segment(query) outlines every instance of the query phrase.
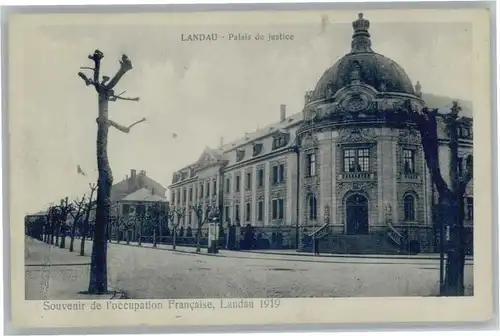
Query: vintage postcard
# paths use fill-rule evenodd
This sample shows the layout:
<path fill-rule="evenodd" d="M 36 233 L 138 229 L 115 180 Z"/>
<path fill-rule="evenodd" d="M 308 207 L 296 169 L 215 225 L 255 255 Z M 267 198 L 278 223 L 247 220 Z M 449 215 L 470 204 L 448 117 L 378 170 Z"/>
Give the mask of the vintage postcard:
<path fill-rule="evenodd" d="M 13 14 L 8 17 L 8 125 L 12 318 L 16 327 L 52 327 L 214 325 L 307 323 L 426 322 L 486 321 L 493 315 L 491 105 L 490 13 L 487 9 L 408 10 L 360 10 L 352 11 L 251 11 L 94 14 Z"/>

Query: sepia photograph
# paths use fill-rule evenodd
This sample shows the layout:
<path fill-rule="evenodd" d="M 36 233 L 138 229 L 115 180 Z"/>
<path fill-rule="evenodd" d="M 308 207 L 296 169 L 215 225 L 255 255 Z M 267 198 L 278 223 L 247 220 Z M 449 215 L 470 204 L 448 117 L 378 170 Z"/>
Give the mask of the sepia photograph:
<path fill-rule="evenodd" d="M 313 12 L 102 14 L 13 14 L 9 23 L 9 126 L 11 230 L 13 305 L 37 304 L 31 323 L 76 311 L 115 315 L 167 310 L 184 318 L 203 310 L 215 314 L 278 311 L 294 305 L 294 317 L 299 315 L 298 299 L 307 299 L 321 311 L 320 299 L 346 299 L 333 304 L 364 298 L 376 310 L 378 299 L 424 299 L 456 297 L 476 299 L 470 306 L 484 307 L 483 315 L 492 310 L 491 237 L 491 124 L 489 64 L 489 12 L 480 10 L 392 11 L 361 10 Z M 448 307 L 465 305 L 459 301 L 449 302 Z M 354 308 L 343 314 L 356 315 Z"/>

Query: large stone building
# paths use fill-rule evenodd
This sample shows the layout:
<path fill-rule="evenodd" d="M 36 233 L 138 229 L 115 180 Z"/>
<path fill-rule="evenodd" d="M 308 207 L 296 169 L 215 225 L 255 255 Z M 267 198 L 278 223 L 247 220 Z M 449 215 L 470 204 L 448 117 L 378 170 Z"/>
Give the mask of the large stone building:
<path fill-rule="evenodd" d="M 220 207 L 223 226 L 234 224 L 253 227 L 259 242 L 271 247 L 299 247 L 306 237 L 314 232 L 321 233 L 323 244 L 334 250 L 353 251 L 357 249 L 376 250 L 387 248 L 382 241 L 401 238 L 419 241 L 422 251 L 434 251 L 436 246 L 435 205 L 437 198 L 424 158 L 419 134 L 408 120 L 400 117 L 399 112 L 403 109 L 421 110 L 425 106 L 439 109 L 443 113 L 448 113 L 454 99 L 422 93 L 420 83 L 413 84 L 405 72 L 396 62 L 372 50 L 368 22 L 361 14 L 353 24 L 354 33 L 350 52 L 323 73 L 314 90 L 306 92 L 304 109 L 300 112 L 287 117 L 285 105 L 281 105 L 279 121 L 233 142 L 223 144 L 217 149 L 206 148 L 199 160 L 175 173 L 170 188 L 171 206 L 186 208 L 186 215 L 179 225 L 196 227 L 190 209 L 191 204 L 214 205 Z M 461 167 L 465 164 L 463 158 L 472 152 L 472 117 L 471 103 L 461 102 L 459 151 Z M 441 170 L 446 173 L 449 162 L 447 133 L 442 120 L 438 119 Z M 467 227 L 473 224 L 472 182 L 467 191 L 465 215 Z"/>

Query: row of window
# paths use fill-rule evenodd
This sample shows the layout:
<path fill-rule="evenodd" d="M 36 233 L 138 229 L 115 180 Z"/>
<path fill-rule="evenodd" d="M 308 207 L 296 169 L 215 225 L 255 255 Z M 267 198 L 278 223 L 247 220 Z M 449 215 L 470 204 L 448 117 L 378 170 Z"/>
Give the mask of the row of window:
<path fill-rule="evenodd" d="M 370 172 L 370 150 L 367 148 L 351 148 L 343 150 L 343 172 Z M 403 170 L 405 174 L 415 173 L 415 150 L 411 149 L 403 149 Z M 311 153 L 306 155 L 306 176 L 316 176 L 316 153 Z"/>
<path fill-rule="evenodd" d="M 281 199 L 273 199 L 271 202 L 271 207 L 272 209 L 271 214 L 271 218 L 274 220 L 284 219 L 284 199 L 280 198 Z M 257 201 L 257 208 L 256 221 L 264 221 L 264 200 Z M 251 202 L 246 202 L 244 210 L 244 218 L 245 222 L 252 222 L 252 217 Z M 240 211 L 240 205 L 238 204 L 234 206 L 234 220 L 237 222 L 241 222 Z M 230 206 L 225 206 L 224 211 L 224 221 L 231 221 L 230 210 Z"/>
<path fill-rule="evenodd" d="M 210 182 L 205 183 L 201 183 L 199 186 L 199 198 L 208 197 L 210 197 L 210 191 L 212 191 L 212 195 L 216 195 L 217 193 L 217 181 L 215 180 L 213 181 L 212 182 L 212 190 L 210 190 Z M 173 192 L 172 195 L 172 203 L 175 204 L 176 202 L 179 203 L 181 198 L 180 197 L 180 190 L 176 191 L 178 192 Z M 192 203 L 194 194 L 193 187 L 189 187 L 189 201 Z M 182 200 L 184 204 L 187 200 L 187 189 L 183 189 L 182 192 Z M 204 191 L 206 191 L 205 193 L 204 195 Z"/>
<path fill-rule="evenodd" d="M 282 184 L 285 180 L 285 167 L 283 163 L 272 167 L 272 185 Z M 265 179 L 264 168 L 257 169 L 257 188 L 263 188 L 265 184 Z M 252 190 L 252 173 L 248 171 L 245 175 L 245 190 Z M 241 176 L 236 174 L 235 181 L 235 192 L 241 192 Z M 226 178 L 225 183 L 225 192 L 230 194 L 231 188 L 231 182 L 230 178 Z M 175 204 L 176 200 L 180 203 L 180 191 L 172 193 L 172 203 Z M 187 189 L 182 189 L 182 200 L 184 204 L 187 200 Z M 216 196 L 217 190 L 217 181 L 213 180 L 212 194 Z M 200 184 L 199 191 L 200 198 L 202 198 L 204 193 L 204 184 Z M 207 181 L 206 186 L 206 191 L 205 196 L 210 197 L 210 185 Z M 193 201 L 193 188 L 189 188 L 189 202 Z"/>
<path fill-rule="evenodd" d="M 416 221 L 416 213 L 417 209 L 416 204 L 416 199 L 414 195 L 409 194 L 404 197 L 403 203 L 403 207 L 404 221 Z M 317 220 L 317 198 L 313 195 L 309 197 L 309 220 Z M 472 197 L 466 197 L 465 200 L 465 220 L 473 220 L 473 214 L 474 210 Z"/>
<path fill-rule="evenodd" d="M 273 137 L 272 148 L 273 151 L 280 148 L 284 147 L 289 141 L 289 135 L 287 134 L 281 134 Z M 253 148 L 252 155 L 255 156 L 260 155 L 262 151 L 263 146 L 262 143 L 257 143 L 257 142 L 253 144 Z M 243 148 L 241 148 L 236 150 L 235 155 L 236 153 L 236 162 L 239 162 L 243 160 L 247 151 Z"/>
<path fill-rule="evenodd" d="M 273 186 L 284 182 L 285 176 L 285 169 L 284 164 L 280 164 L 272 167 L 272 180 Z M 259 168 L 257 171 L 257 188 L 263 188 L 265 184 L 264 168 Z M 245 190 L 252 190 L 252 172 L 245 172 Z M 235 192 L 241 192 L 241 176 L 236 174 L 235 179 Z M 231 188 L 231 182 L 230 178 L 226 178 L 225 185 L 225 192 L 230 194 Z"/>

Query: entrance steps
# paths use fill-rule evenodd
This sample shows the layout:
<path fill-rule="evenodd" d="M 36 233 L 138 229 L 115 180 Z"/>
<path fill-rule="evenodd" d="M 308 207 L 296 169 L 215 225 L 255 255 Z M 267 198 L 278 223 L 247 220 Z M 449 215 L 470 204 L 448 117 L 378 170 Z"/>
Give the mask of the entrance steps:
<path fill-rule="evenodd" d="M 408 251 L 401 250 L 395 243 L 388 238 L 387 234 L 381 233 L 371 233 L 369 234 L 327 234 L 319 239 L 320 253 L 354 254 L 385 254 L 389 255 L 400 254 L 409 254 Z M 303 243 L 299 251 L 306 252 L 313 252 L 312 240 L 305 245 Z"/>

